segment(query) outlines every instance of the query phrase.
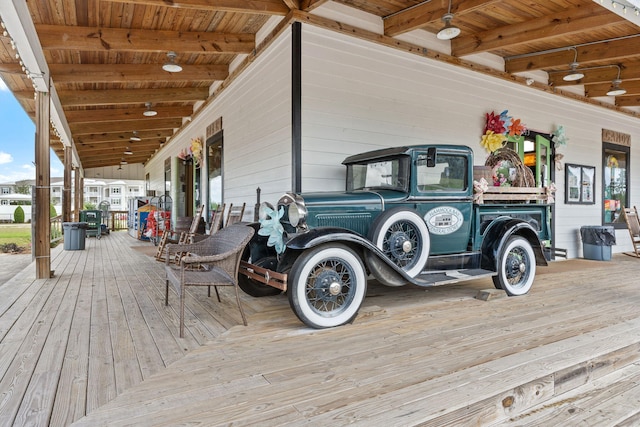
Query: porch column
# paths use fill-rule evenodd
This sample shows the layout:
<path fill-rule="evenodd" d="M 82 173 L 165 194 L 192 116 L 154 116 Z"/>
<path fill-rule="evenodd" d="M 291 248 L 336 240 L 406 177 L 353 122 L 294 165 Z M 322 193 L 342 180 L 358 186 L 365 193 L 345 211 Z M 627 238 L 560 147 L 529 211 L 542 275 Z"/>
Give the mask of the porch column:
<path fill-rule="evenodd" d="M 50 133 L 50 93 L 36 91 L 36 117 L 35 154 L 36 173 L 35 202 L 34 211 L 35 231 L 33 239 L 37 279 L 50 279 L 51 271 L 50 246 Z"/>
<path fill-rule="evenodd" d="M 83 188 L 81 184 L 82 178 L 81 180 L 80 171 L 76 167 L 74 175 L 74 218 L 76 222 L 80 221 L 80 210 L 82 210 L 83 204 Z"/>
<path fill-rule="evenodd" d="M 71 215 L 71 182 L 72 160 L 72 148 L 69 146 L 64 146 L 64 177 L 63 182 L 62 205 L 62 212 L 63 222 L 70 222 L 72 218 Z"/>

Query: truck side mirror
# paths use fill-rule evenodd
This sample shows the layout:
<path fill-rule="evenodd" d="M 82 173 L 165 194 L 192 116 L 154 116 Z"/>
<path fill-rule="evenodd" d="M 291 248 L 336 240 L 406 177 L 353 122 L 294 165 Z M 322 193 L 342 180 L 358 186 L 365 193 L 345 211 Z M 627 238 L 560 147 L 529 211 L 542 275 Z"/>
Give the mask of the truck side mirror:
<path fill-rule="evenodd" d="M 434 147 L 430 147 L 427 151 L 427 167 L 435 167 L 436 165 L 436 148 Z"/>

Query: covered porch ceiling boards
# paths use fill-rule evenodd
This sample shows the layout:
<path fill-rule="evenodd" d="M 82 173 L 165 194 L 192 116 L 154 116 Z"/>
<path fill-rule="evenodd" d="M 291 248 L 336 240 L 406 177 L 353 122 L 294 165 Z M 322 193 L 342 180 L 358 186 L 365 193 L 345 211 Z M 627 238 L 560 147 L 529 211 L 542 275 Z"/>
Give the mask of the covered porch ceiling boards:
<path fill-rule="evenodd" d="M 28 0 L 27 6 L 83 167 L 118 165 L 124 156 L 128 162 L 145 163 L 210 96 L 210 88 L 215 83 L 223 84 L 243 69 L 230 70 L 231 63 L 238 58 L 255 55 L 260 49 L 255 36 L 273 16 L 281 20 L 281 24 L 310 17 L 318 7 L 336 2 L 356 14 L 364 12 L 380 17 L 384 31 L 379 37 L 400 42 L 401 36 L 417 29 L 436 34 L 443 25 L 442 17 L 449 9 L 448 0 L 215 0 L 136 0 Z M 520 81 L 531 73 L 547 72 L 548 81 L 539 81 L 530 89 L 552 89 L 578 85 L 583 86 L 586 103 L 593 97 L 598 105 L 607 105 L 637 116 L 640 105 L 640 29 L 633 4 L 624 0 L 562 0 L 527 2 L 516 0 L 460 0 L 451 2 L 452 22 L 462 33 L 450 42 L 451 52 L 440 52 L 440 57 L 455 63 L 468 64 L 467 56 L 483 53 L 496 55 L 504 59 L 505 68 L 495 73 Z M 33 85 L 24 73 L 9 36 L 0 35 L 0 74 L 28 114 L 34 117 Z M 618 73 L 627 92 L 614 98 L 605 96 Z M 562 80 L 575 60 L 585 76 L 576 82 Z M 161 66 L 170 60 L 168 52 L 176 52 L 175 61 L 183 70 L 176 73 L 164 71 Z M 52 134 L 52 147 L 62 158 L 62 144 Z M 627 16 L 613 13 L 612 5 L 627 9 Z M 150 105 L 158 114 L 151 119 L 143 115 Z M 142 141 L 130 141 L 133 132 L 137 132 Z M 316 25 L 327 20 L 308 20 Z M 123 155 L 127 147 L 135 154 Z"/>

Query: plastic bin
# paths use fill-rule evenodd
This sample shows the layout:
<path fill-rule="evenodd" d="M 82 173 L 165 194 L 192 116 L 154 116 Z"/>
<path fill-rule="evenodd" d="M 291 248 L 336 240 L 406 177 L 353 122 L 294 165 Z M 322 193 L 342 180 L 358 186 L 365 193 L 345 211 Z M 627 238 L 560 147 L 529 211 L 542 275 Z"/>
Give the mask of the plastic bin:
<path fill-rule="evenodd" d="M 64 222 L 63 225 L 64 241 L 63 246 L 64 250 L 84 250 L 85 246 L 86 232 L 88 224 L 84 222 Z"/>
<path fill-rule="evenodd" d="M 615 233 L 614 227 L 610 226 L 583 226 L 580 230 L 581 236 L 583 243 L 583 257 L 586 259 L 604 261 L 611 261 L 611 246 L 616 244 Z"/>

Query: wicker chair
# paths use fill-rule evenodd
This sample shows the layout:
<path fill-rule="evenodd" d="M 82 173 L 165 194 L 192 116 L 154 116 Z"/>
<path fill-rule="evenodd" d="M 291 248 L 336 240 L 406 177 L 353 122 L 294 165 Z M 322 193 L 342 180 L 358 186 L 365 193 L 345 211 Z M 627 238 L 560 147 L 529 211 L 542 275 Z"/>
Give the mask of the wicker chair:
<path fill-rule="evenodd" d="M 220 299 L 217 286 L 234 286 L 236 295 L 236 301 L 245 326 L 247 322 L 241 303 L 237 283 L 238 271 L 243 251 L 253 235 L 255 231 L 250 227 L 238 224 L 224 228 L 202 241 L 197 243 L 180 245 L 170 244 L 166 246 L 165 259 L 166 282 L 165 297 L 165 305 L 168 305 L 169 293 L 169 284 L 173 285 L 180 299 L 180 337 L 184 337 L 184 312 L 185 290 L 186 286 L 207 286 L 210 295 L 210 286 L 214 287 L 219 303 Z M 188 253 L 180 259 L 179 266 L 170 262 L 177 252 Z"/>

